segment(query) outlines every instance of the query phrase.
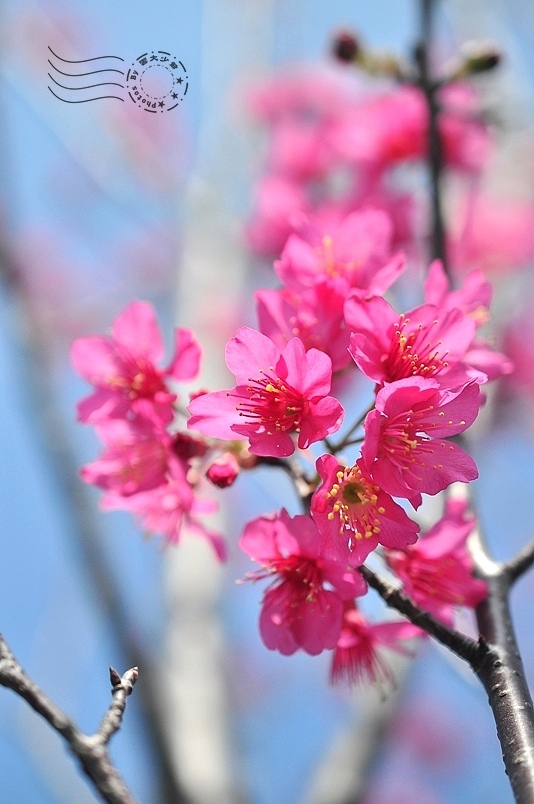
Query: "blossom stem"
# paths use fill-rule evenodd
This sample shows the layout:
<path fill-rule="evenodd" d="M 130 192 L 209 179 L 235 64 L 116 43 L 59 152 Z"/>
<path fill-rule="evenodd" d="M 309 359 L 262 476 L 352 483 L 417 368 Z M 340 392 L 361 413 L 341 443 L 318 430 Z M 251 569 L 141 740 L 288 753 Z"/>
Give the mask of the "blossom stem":
<path fill-rule="evenodd" d="M 323 439 L 329 449 L 330 453 L 335 455 L 347 446 L 353 443 L 357 443 L 364 438 L 353 441 L 351 439 L 352 434 L 362 425 L 368 413 L 374 409 L 374 400 L 373 402 L 354 423 L 337 444 L 331 442 L 331 440 Z"/>

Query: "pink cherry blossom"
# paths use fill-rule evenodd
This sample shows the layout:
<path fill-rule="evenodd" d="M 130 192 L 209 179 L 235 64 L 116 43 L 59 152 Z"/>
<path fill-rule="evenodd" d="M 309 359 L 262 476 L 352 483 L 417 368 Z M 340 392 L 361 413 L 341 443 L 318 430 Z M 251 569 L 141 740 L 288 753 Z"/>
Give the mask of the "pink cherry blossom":
<path fill-rule="evenodd" d="M 451 225 L 452 232 L 449 241 L 449 252 L 452 264 L 459 270 L 466 272 L 474 268 L 493 274 L 501 273 L 506 274 L 530 263 L 534 256 L 534 206 L 531 201 L 504 197 L 477 192 L 456 199 L 451 208 L 453 214 Z"/>
<path fill-rule="evenodd" d="M 390 547 L 404 547 L 416 541 L 419 526 L 409 518 L 403 509 L 371 479 L 360 459 L 353 467 L 343 467 L 333 455 L 324 455 L 317 460 L 316 467 L 322 483 L 312 497 L 311 513 L 321 533 L 321 553 L 328 558 L 356 566 L 362 565 L 369 553 L 380 544 Z"/>
<path fill-rule="evenodd" d="M 429 267 L 424 286 L 425 301 L 438 307 L 442 310 L 460 309 L 464 314 L 470 316 L 478 327 L 486 323 L 489 318 L 489 309 L 493 292 L 492 284 L 485 278 L 484 273 L 479 269 L 471 271 L 465 278 L 461 286 L 455 290 L 450 290 L 450 282 L 444 270 L 442 262 L 438 260 L 434 260 Z"/>
<path fill-rule="evenodd" d="M 188 467 L 185 462 L 177 460 L 172 462 L 165 483 L 147 491 L 140 492 L 126 498 L 113 491 L 108 492 L 102 497 L 101 505 L 104 510 L 126 510 L 137 516 L 142 527 L 150 533 L 163 535 L 169 544 L 176 544 L 180 539 L 180 533 L 185 524 L 189 533 L 205 539 L 209 542 L 219 560 L 224 561 L 227 554 L 225 542 L 221 535 L 208 529 L 196 518 L 216 513 L 218 506 L 215 501 L 199 499 L 187 476 Z"/>
<path fill-rule="evenodd" d="M 319 231 L 309 224 L 305 236 L 294 234 L 288 239 L 279 261 L 275 262 L 275 270 L 285 286 L 297 292 L 327 278 L 344 280 L 348 289 L 355 288 L 365 295 L 384 293 L 404 270 L 404 259 L 399 255 L 391 258 L 390 253 L 392 230 L 391 221 L 385 213 L 374 209 L 366 209 L 351 213 L 327 234 Z M 302 235 L 306 231 L 301 225 Z"/>
<path fill-rule="evenodd" d="M 151 422 L 138 417 L 133 421 L 118 419 L 107 419 L 96 425 L 97 433 L 106 446 L 102 455 L 95 461 L 82 467 L 80 474 L 84 481 L 104 489 L 113 491 L 119 495 L 126 496 L 157 487 L 165 483 L 170 456 L 170 438 L 164 431 L 156 430 Z"/>
<path fill-rule="evenodd" d="M 343 602 L 365 593 L 367 587 L 361 576 L 346 565 L 325 559 L 319 552 L 320 535 L 312 520 L 304 515 L 291 518 L 283 509 L 278 517 L 261 517 L 248 523 L 239 541 L 242 550 L 261 565 L 262 569 L 246 577 L 251 580 L 269 578 L 273 580 L 264 595 L 260 620 L 260 632 L 266 647 L 289 656 L 300 648 L 313 655 L 334 647 L 339 637 L 343 613 Z"/>
<path fill-rule="evenodd" d="M 167 379 L 183 380 L 194 379 L 199 369 L 200 349 L 191 331 L 187 329 L 177 329 L 175 336 L 175 352 L 168 367 L 162 370 L 156 366 L 163 356 L 163 346 L 154 311 L 150 304 L 142 302 L 132 302 L 113 322 L 111 336 L 94 336 L 77 339 L 71 347 L 71 359 L 76 371 L 95 387 L 95 392 L 78 403 L 78 419 L 86 423 L 94 423 L 109 418 L 123 418 L 132 413 L 167 425 L 174 418 L 173 403 L 177 397 L 167 386 Z"/>
<path fill-rule="evenodd" d="M 445 85 L 439 93 L 439 99 L 442 109 L 439 122 L 440 132 L 443 144 L 445 163 L 458 170 L 476 174 L 486 166 L 492 150 L 491 140 L 487 124 L 483 118 L 479 97 L 471 84 L 457 82 Z"/>
<path fill-rule="evenodd" d="M 520 395 L 525 395 L 528 401 L 534 399 L 534 374 L 533 370 L 534 362 L 534 307 L 530 299 L 526 307 L 519 316 L 509 322 L 505 329 L 504 340 L 506 351 L 514 361 L 514 370 L 506 381 L 506 389 Z"/>
<path fill-rule="evenodd" d="M 342 160 L 359 166 L 364 165 L 386 168 L 403 161 L 425 158 L 427 149 L 428 110 L 422 93 L 418 88 L 404 86 L 394 91 L 375 96 L 363 102 L 347 106 L 345 114 L 339 116 L 332 123 L 328 132 L 329 142 Z M 443 109 L 439 122 L 445 161 L 458 169 L 477 173 L 482 167 L 489 153 L 489 140 L 486 127 L 474 117 L 477 105 L 476 97 L 470 87 L 458 85 L 442 89 L 440 99 Z"/>
<path fill-rule="evenodd" d="M 465 314 L 472 318 L 477 328 L 489 321 L 489 309 L 492 293 L 491 283 L 486 280 L 482 271 L 476 269 L 467 275 L 461 287 L 450 292 L 450 284 L 440 260 L 435 260 L 430 266 L 424 287 L 426 301 L 447 310 L 458 308 Z M 486 375 L 489 381 L 513 372 L 514 364 L 507 356 L 495 350 L 492 344 L 482 338 L 472 341 L 463 358 L 463 362 L 479 373 Z"/>
<path fill-rule="evenodd" d="M 374 625 L 367 621 L 353 603 L 348 603 L 345 607 L 340 637 L 333 653 L 330 674 L 331 683 L 336 684 L 344 682 L 351 684 L 362 682 L 393 682 L 393 674 L 379 652 L 379 647 L 385 647 L 404 655 L 411 655 L 411 651 L 404 646 L 401 642 L 423 636 L 423 631 L 407 621 L 388 622 Z"/>
<path fill-rule="evenodd" d="M 466 503 L 459 503 L 463 508 L 458 511 L 458 501 L 448 501 L 442 518 L 415 544 L 409 546 L 402 551 L 387 551 L 387 563 L 403 582 L 404 591 L 419 605 L 449 625 L 454 625 L 453 608 L 459 606 L 474 607 L 486 597 L 488 592 L 486 583 L 473 577 L 473 561 L 466 547 L 466 541 L 476 523 L 474 516 L 464 517 Z"/>
<path fill-rule="evenodd" d="M 484 340 L 475 340 L 465 354 L 465 362 L 474 370 L 486 376 L 489 381 L 498 379 L 513 372 L 515 364 L 509 357 L 501 352 L 495 350 L 491 344 Z"/>
<path fill-rule="evenodd" d="M 295 180 L 279 176 L 267 175 L 260 180 L 255 189 L 255 201 L 253 219 L 248 223 L 245 234 L 247 243 L 251 250 L 257 254 L 270 256 L 279 254 L 293 230 L 292 219 L 296 214 L 309 210 L 310 204 L 305 187 Z"/>
<path fill-rule="evenodd" d="M 344 368 L 350 363 L 350 356 L 348 352 L 349 332 L 345 329 L 343 311 L 346 294 L 344 284 L 336 280 L 326 280 L 297 294 L 284 289 L 276 290 L 260 290 L 255 293 L 258 320 L 260 331 L 269 337 L 279 348 L 283 348 L 292 337 L 298 337 L 303 343 L 306 349 L 316 348 L 330 356 L 334 373 Z"/>
<path fill-rule="evenodd" d="M 316 349 L 306 350 L 299 338 L 292 338 L 281 351 L 267 336 L 248 327 L 242 327 L 226 346 L 226 363 L 236 377 L 237 387 L 228 390 L 204 394 L 193 399 L 189 406 L 191 416 L 187 426 L 209 436 L 225 440 L 249 439 L 251 452 L 256 455 L 283 457 L 290 455 L 296 450 L 292 435 L 297 434 L 298 447 L 302 449 L 336 431 L 342 423 L 343 409 L 337 400 L 328 395 L 331 385 L 332 363 L 329 357 Z"/>
<path fill-rule="evenodd" d="M 218 458 L 210 465 L 206 471 L 206 478 L 212 483 L 220 488 L 226 488 L 234 483 L 239 474 L 239 464 L 234 454 L 230 452 L 226 452 Z"/>
<path fill-rule="evenodd" d="M 298 181 L 304 181 L 323 178 L 329 168 L 333 167 L 334 157 L 325 137 L 322 126 L 315 121 L 306 121 L 291 119 L 285 119 L 278 122 L 272 131 L 270 141 L 270 148 L 268 156 L 268 164 L 273 173 Z"/>
<path fill-rule="evenodd" d="M 469 482 L 479 476 L 474 460 L 455 444 L 442 439 L 461 433 L 471 425 L 478 414 L 481 400 L 478 386 L 475 382 L 455 390 L 442 390 L 436 381 L 415 376 L 387 385 L 378 392 L 374 409 L 367 416 L 364 424 L 365 436 L 362 451 L 364 462 L 374 481 L 384 490 L 393 496 L 406 497 L 416 504 L 422 493 L 434 495 L 456 481 Z"/>
<path fill-rule="evenodd" d="M 248 91 L 247 104 L 253 116 L 274 125 L 280 120 L 290 118 L 318 119 L 335 116 L 343 110 L 354 95 L 354 80 L 347 81 L 346 77 L 342 72 L 336 71 L 327 72 L 323 67 L 318 69 L 306 68 L 280 74 L 263 82 L 257 83 Z"/>
<path fill-rule="evenodd" d="M 458 309 L 442 309 L 431 304 L 426 304 L 400 315 L 381 297 L 376 296 L 365 300 L 352 295 L 345 304 L 345 321 L 352 334 L 350 340 L 349 352 L 357 365 L 366 376 L 378 383 L 392 382 L 416 375 L 435 378 L 443 387 L 457 387 L 473 379 L 483 382 L 487 379 L 485 375 L 467 366 L 463 359 L 474 337 L 475 323 Z"/>

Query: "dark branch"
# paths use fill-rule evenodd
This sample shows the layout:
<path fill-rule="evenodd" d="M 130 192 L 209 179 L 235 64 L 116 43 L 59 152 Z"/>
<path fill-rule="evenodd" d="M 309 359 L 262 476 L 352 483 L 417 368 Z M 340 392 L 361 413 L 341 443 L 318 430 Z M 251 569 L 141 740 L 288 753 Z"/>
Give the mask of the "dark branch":
<path fill-rule="evenodd" d="M 431 77 L 428 57 L 432 35 L 432 20 L 433 0 L 421 0 L 421 40 L 416 49 L 416 57 L 419 68 L 419 85 L 425 97 L 428 111 L 428 164 L 430 176 L 430 187 L 432 218 L 432 226 L 430 251 L 431 259 L 440 259 L 443 263 L 444 269 L 449 276 L 449 269 L 447 255 L 445 230 L 440 185 L 443 166 L 443 153 L 438 121 L 440 111 L 437 96 L 439 85 Z"/>
<path fill-rule="evenodd" d="M 4 639 L 0 634 L 0 685 L 9 688 L 21 697 L 57 731 L 65 740 L 72 754 L 77 757 L 86 775 L 90 778 L 103 801 L 113 804 L 136 804 L 134 799 L 111 760 L 106 747 L 112 735 L 120 728 L 127 698 L 138 676 L 137 668 L 133 668 L 124 674 L 114 686 L 112 691 L 113 699 L 95 735 L 89 736 L 80 731 L 69 717 L 52 701 L 45 694 L 25 672 Z"/>
<path fill-rule="evenodd" d="M 493 711 L 507 775 L 518 804 L 531 804 L 534 800 L 534 728 L 533 705 L 516 639 L 508 602 L 510 583 L 505 564 L 496 572 L 485 573 L 478 570 L 477 574 L 485 580 L 489 588 L 489 597 L 476 608 L 477 620 L 481 636 L 492 649 L 481 663 L 472 665 L 488 695 L 489 703 Z"/>
<path fill-rule="evenodd" d="M 472 665 L 476 662 L 481 662 L 487 651 L 485 644 L 478 642 L 448 627 L 418 606 L 404 593 L 387 582 L 367 567 L 361 566 L 360 572 L 369 585 L 376 590 L 388 605 L 407 617 L 412 623 L 420 628 Z"/>

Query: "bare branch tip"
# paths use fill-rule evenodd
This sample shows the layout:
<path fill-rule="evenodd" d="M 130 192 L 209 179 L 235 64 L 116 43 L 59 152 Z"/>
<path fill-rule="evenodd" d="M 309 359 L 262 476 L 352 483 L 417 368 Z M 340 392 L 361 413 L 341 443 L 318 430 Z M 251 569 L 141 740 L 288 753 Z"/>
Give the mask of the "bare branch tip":
<path fill-rule="evenodd" d="M 135 666 L 128 670 L 125 674 L 123 678 L 127 678 L 132 688 L 136 682 L 139 676 L 139 670 L 137 666 Z M 130 690 L 131 692 L 131 687 Z"/>
<path fill-rule="evenodd" d="M 113 690 L 121 686 L 122 685 L 122 681 L 121 677 L 117 671 L 110 665 L 109 670 L 110 680 Z"/>

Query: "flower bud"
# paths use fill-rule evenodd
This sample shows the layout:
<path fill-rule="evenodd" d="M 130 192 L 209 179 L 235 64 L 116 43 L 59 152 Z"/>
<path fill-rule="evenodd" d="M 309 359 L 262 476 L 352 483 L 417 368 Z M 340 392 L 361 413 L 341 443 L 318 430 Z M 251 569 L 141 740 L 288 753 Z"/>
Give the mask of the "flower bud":
<path fill-rule="evenodd" d="M 354 63 L 357 59 L 360 48 L 360 45 L 356 37 L 351 31 L 343 30 L 336 35 L 332 43 L 332 53 L 337 60 L 347 63 Z"/>
<path fill-rule="evenodd" d="M 220 488 L 226 488 L 233 484 L 239 473 L 239 465 L 234 455 L 230 452 L 226 452 L 211 465 L 206 472 L 206 476 L 212 483 Z"/>
<path fill-rule="evenodd" d="M 502 53 L 499 48 L 495 43 L 486 41 L 469 41 L 462 46 L 459 59 L 459 64 L 454 73 L 453 78 L 457 79 L 466 77 L 493 69 L 498 66 L 502 59 Z"/>

